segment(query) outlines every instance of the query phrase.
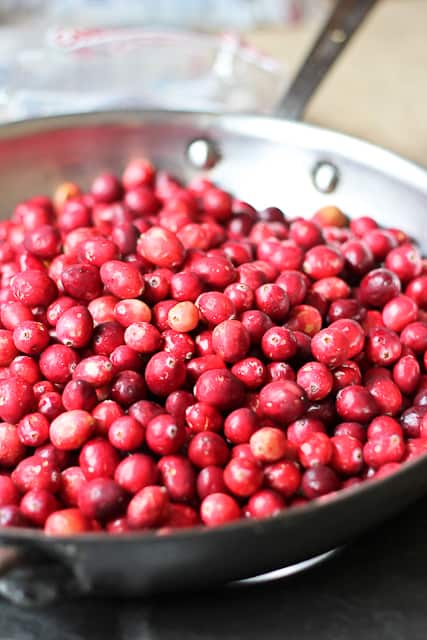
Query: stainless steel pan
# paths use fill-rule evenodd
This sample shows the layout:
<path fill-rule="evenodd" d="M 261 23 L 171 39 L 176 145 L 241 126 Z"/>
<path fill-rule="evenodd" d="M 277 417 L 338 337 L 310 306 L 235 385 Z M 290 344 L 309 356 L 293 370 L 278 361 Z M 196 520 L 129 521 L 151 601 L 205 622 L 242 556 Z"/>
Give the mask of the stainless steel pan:
<path fill-rule="evenodd" d="M 130 155 L 143 154 L 184 179 L 204 171 L 226 188 L 259 207 L 278 205 L 291 215 L 310 214 L 325 203 L 334 203 L 350 215 L 371 214 L 384 224 L 402 227 L 427 248 L 427 230 L 423 223 L 427 210 L 427 171 L 382 149 L 353 138 L 290 120 L 251 116 L 237 116 L 197 113 L 149 112 L 113 112 L 35 120 L 0 127 L 0 207 L 4 217 L 21 197 L 50 190 L 64 178 L 84 183 L 101 168 L 121 169 Z M 34 530 L 2 530 L 0 593 L 20 604 L 42 603 L 62 594 L 106 593 L 121 596 L 151 594 L 167 590 L 194 589 L 245 578 L 314 556 L 343 543 L 403 508 L 427 491 L 427 456 L 407 465 L 392 476 L 343 492 L 333 499 L 293 509 L 276 518 L 257 522 L 241 522 L 213 530 L 189 530 L 166 536 L 145 533 L 119 537 L 91 534 L 70 538 L 48 538 Z M 280 109 L 280 115 L 298 117 L 321 78 L 372 5 L 374 0 L 343 0 L 318 39 Z"/>

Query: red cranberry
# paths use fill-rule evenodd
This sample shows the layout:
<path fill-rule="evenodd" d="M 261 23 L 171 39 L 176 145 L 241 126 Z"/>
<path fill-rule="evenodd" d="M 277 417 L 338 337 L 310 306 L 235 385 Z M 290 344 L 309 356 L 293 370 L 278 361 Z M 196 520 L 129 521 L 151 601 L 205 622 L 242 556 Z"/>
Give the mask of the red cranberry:
<path fill-rule="evenodd" d="M 400 417 L 400 424 L 403 430 L 404 434 L 406 438 L 419 438 L 421 431 L 421 426 L 424 421 L 424 417 L 427 413 L 427 406 L 418 406 L 416 407 L 411 407 L 402 413 Z"/>
<path fill-rule="evenodd" d="M 398 335 L 393 331 L 386 328 L 377 327 L 369 331 L 366 343 L 366 354 L 368 359 L 373 363 L 380 366 L 392 364 L 398 360 L 401 354 L 402 348 Z"/>
<path fill-rule="evenodd" d="M 336 248 L 332 246 L 323 245 L 319 245 L 308 250 L 305 256 L 303 267 L 304 272 L 317 281 L 322 278 L 334 276 L 338 275 L 342 270 L 344 266 L 344 259 L 342 253 Z"/>
<path fill-rule="evenodd" d="M 250 335 L 251 343 L 256 345 L 260 343 L 264 335 L 269 329 L 273 327 L 273 323 L 270 317 L 263 312 L 256 310 L 250 310 L 243 313 L 241 317 L 241 322 Z"/>
<path fill-rule="evenodd" d="M 321 465 L 327 465 L 331 460 L 333 449 L 330 439 L 325 433 L 319 432 L 315 432 L 305 439 L 299 448 L 299 459 L 302 465 L 306 468 L 315 467 Z"/>
<path fill-rule="evenodd" d="M 412 243 L 405 243 L 400 246 L 395 248 L 388 253 L 385 260 L 385 266 L 396 274 L 400 279 L 400 280 L 405 282 L 421 274 L 422 268 L 422 261 L 418 250 Z"/>
<path fill-rule="evenodd" d="M 287 434 L 288 440 L 298 445 L 300 445 L 314 433 L 320 432 L 325 433 L 325 426 L 321 421 L 310 417 L 306 417 L 295 421 L 290 424 L 287 429 Z"/>
<path fill-rule="evenodd" d="M 111 293 L 119 298 L 125 299 L 130 298 L 137 298 L 144 292 L 144 280 L 137 266 L 131 263 L 117 260 L 111 260 L 104 263 L 100 269 L 100 276 L 102 281 Z"/>
<path fill-rule="evenodd" d="M 239 519 L 241 514 L 239 506 L 235 499 L 225 493 L 217 492 L 209 495 L 203 499 L 200 509 L 200 515 L 204 524 L 209 527 L 222 525 L 235 520 Z"/>
<path fill-rule="evenodd" d="M 229 410 L 238 406 L 242 403 L 244 395 L 244 388 L 241 382 L 226 369 L 211 369 L 201 374 L 196 383 L 195 388 L 195 395 L 198 401 L 212 404 L 220 410 Z"/>
<path fill-rule="evenodd" d="M 356 362 L 349 360 L 333 370 L 333 380 L 334 378 L 333 390 L 336 391 L 350 385 L 361 385 L 362 379 L 360 369 Z"/>
<path fill-rule="evenodd" d="M 389 301 L 400 294 L 401 288 L 400 280 L 394 272 L 384 268 L 380 268 L 369 272 L 362 280 L 360 284 L 360 300 L 364 305 L 377 308 L 381 308 Z"/>
<path fill-rule="evenodd" d="M 49 438 L 49 422 L 43 414 L 39 413 L 26 414 L 28 415 L 21 419 L 17 426 L 17 431 L 20 441 L 26 446 L 36 447 L 45 443 Z"/>
<path fill-rule="evenodd" d="M 363 464 L 362 445 L 360 440 L 345 434 L 340 435 L 336 435 L 330 439 L 332 447 L 332 454 L 330 462 L 331 466 L 339 473 L 343 475 L 355 475 L 361 472 Z"/>
<path fill-rule="evenodd" d="M 20 504 L 20 509 L 25 518 L 34 525 L 39 527 L 43 527 L 49 515 L 58 509 L 59 504 L 53 494 L 45 489 L 33 489 L 24 494 Z"/>
<path fill-rule="evenodd" d="M 60 487 L 61 481 L 61 475 L 57 465 L 50 461 L 35 455 L 26 458 L 19 463 L 14 470 L 11 477 L 18 489 L 23 493 L 33 489 L 44 489 L 56 493 Z"/>
<path fill-rule="evenodd" d="M 88 518 L 103 521 L 116 517 L 123 513 L 126 507 L 126 495 L 123 489 L 113 480 L 109 478 L 98 478 L 87 482 L 83 483 L 79 491 L 78 498 L 78 506 L 81 512 Z"/>
<path fill-rule="evenodd" d="M 183 390 L 177 390 L 169 395 L 166 400 L 165 405 L 166 412 L 173 416 L 179 423 L 184 424 L 185 420 L 186 412 L 189 407 L 194 406 L 195 400 L 194 396 L 190 392 Z"/>
<path fill-rule="evenodd" d="M 422 275 L 413 279 L 409 282 L 405 291 L 405 294 L 413 299 L 417 304 L 419 308 L 424 310 L 427 309 L 427 275 Z M 5 323 L 2 318 L 3 325 Z"/>
<path fill-rule="evenodd" d="M 283 362 L 272 362 L 267 365 L 266 378 L 266 382 L 270 382 L 282 380 L 287 380 L 296 381 L 296 376 L 294 371 L 290 364 Z"/>
<path fill-rule="evenodd" d="M 381 378 L 366 385 L 371 395 L 375 400 L 377 406 L 380 413 L 382 413 L 394 415 L 401 411 L 402 407 L 402 395 L 397 385 L 389 378 Z"/>
<path fill-rule="evenodd" d="M 403 457 L 405 453 L 405 445 L 402 437 L 397 434 L 378 434 L 373 438 L 368 440 L 363 449 L 363 456 L 366 463 L 372 468 L 377 469 L 386 464 L 393 462 L 399 462 Z"/>
<path fill-rule="evenodd" d="M 91 526 L 89 520 L 83 515 L 79 509 L 75 508 L 71 508 L 53 512 L 54 513 L 50 514 L 45 523 L 44 529 L 45 535 L 58 536 L 67 536 L 85 533 L 91 530 Z"/>
<path fill-rule="evenodd" d="M 6 505 L 1 507 L 0 508 L 0 529 L 12 527 L 23 527 L 28 526 L 28 522 L 17 505 Z"/>
<path fill-rule="evenodd" d="M 159 267 L 163 267 L 174 268 L 179 266 L 183 262 L 185 250 L 182 244 L 175 234 L 168 230 L 157 226 L 153 226 L 140 236 L 138 243 L 138 250 L 145 259 Z"/>
<path fill-rule="evenodd" d="M 61 280 L 65 293 L 72 297 L 87 302 L 91 301 L 101 295 L 102 291 L 102 283 L 100 277 L 98 268 L 90 264 L 75 264 L 64 269 L 61 275 Z"/>
<path fill-rule="evenodd" d="M 151 318 L 151 311 L 147 304 L 141 300 L 131 299 L 125 299 L 118 301 L 114 308 L 114 314 L 116 321 L 126 328 L 133 323 L 144 322 L 150 322 Z"/>
<path fill-rule="evenodd" d="M 145 372 L 145 378 L 147 386 L 152 393 L 159 396 L 166 396 L 182 386 L 184 384 L 186 376 L 186 371 L 184 363 L 165 351 L 160 351 L 151 358 L 148 363 Z"/>
<path fill-rule="evenodd" d="M 224 434 L 228 440 L 234 444 L 239 444 L 249 442 L 249 440 L 256 430 L 258 425 L 256 416 L 250 409 L 242 407 L 231 412 L 226 418 L 224 424 Z"/>
<path fill-rule="evenodd" d="M 46 348 L 41 355 L 39 361 L 40 369 L 43 375 L 51 382 L 59 384 L 64 384 L 69 381 L 79 361 L 79 358 L 76 352 L 68 346 L 58 344 L 54 344 Z"/>
<path fill-rule="evenodd" d="M 191 336 L 187 334 L 172 330 L 167 330 L 162 333 L 163 343 L 163 348 L 165 352 L 169 353 L 179 360 L 186 361 L 191 360 L 195 352 L 195 343 Z"/>
<path fill-rule="evenodd" d="M 196 492 L 196 474 L 191 464 L 188 459 L 182 456 L 172 455 L 162 457 L 158 464 L 162 481 L 168 492 L 169 496 L 172 500 L 183 502 L 191 500 L 194 496 Z"/>
<path fill-rule="evenodd" d="M 15 300 L 20 302 L 28 307 L 47 306 L 51 303 L 55 296 L 57 291 L 55 284 L 48 276 L 45 272 L 38 270 L 30 270 L 18 274 L 12 279 L 11 286 L 12 294 Z"/>
<path fill-rule="evenodd" d="M 364 241 L 354 239 L 346 242 L 340 247 L 346 261 L 346 265 L 355 276 L 361 277 L 374 267 L 374 258 L 371 247 Z"/>
<path fill-rule="evenodd" d="M 362 321 L 366 314 L 366 310 L 362 307 L 360 302 L 355 299 L 339 299 L 332 302 L 329 308 L 328 315 L 329 321 L 332 323 L 336 321 L 349 318 L 358 322 Z"/>
<path fill-rule="evenodd" d="M 364 347 L 365 339 L 364 331 L 359 323 L 353 319 L 343 319 L 333 322 L 330 326 L 330 328 L 339 329 L 347 339 L 349 344 L 349 358 L 353 358 L 361 353 Z"/>
<path fill-rule="evenodd" d="M 113 477 L 116 468 L 119 462 L 119 457 L 116 451 L 109 442 L 102 438 L 97 438 L 87 441 L 82 448 L 79 457 L 79 464 L 87 480 L 102 477 Z"/>
<path fill-rule="evenodd" d="M 3 326 L 10 331 L 13 331 L 20 323 L 32 320 L 33 316 L 30 309 L 21 302 L 12 300 L 2 304 L 0 307 L 0 319 Z"/>
<path fill-rule="evenodd" d="M 99 324 L 105 322 L 110 322 L 115 320 L 114 312 L 118 299 L 116 296 L 109 295 L 101 296 L 88 303 L 88 310 L 95 324 Z"/>
<path fill-rule="evenodd" d="M 309 400 L 320 400 L 326 397 L 332 389 L 333 383 L 333 377 L 327 366 L 319 362 L 309 362 L 299 369 L 297 376 L 297 382 L 299 386 L 303 388 Z"/>
<path fill-rule="evenodd" d="M 139 448 L 143 444 L 145 435 L 143 427 L 132 416 L 120 416 L 111 425 L 108 432 L 108 437 L 111 443 L 116 449 L 124 451 L 132 451 Z"/>
<path fill-rule="evenodd" d="M 113 382 L 111 389 L 111 398 L 123 406 L 127 407 L 144 398 L 146 393 L 146 388 L 143 376 L 136 372 L 129 370 L 119 372 Z"/>
<path fill-rule="evenodd" d="M 409 395 L 414 393 L 418 386 L 420 379 L 420 367 L 415 357 L 411 355 L 401 356 L 394 366 L 393 371 L 393 379 L 403 393 Z"/>
<path fill-rule="evenodd" d="M 91 212 L 89 207 L 80 199 L 74 198 L 75 199 L 70 199 L 65 202 L 61 210 L 57 220 L 57 224 L 61 231 L 66 233 L 78 228 L 90 226 L 91 220 Z"/>
<path fill-rule="evenodd" d="M 128 346 L 140 353 L 152 353 L 158 351 L 161 345 L 161 334 L 153 325 L 147 322 L 135 322 L 128 326 L 124 334 L 124 338 Z"/>
<path fill-rule="evenodd" d="M 149 448 L 155 453 L 161 455 L 168 455 L 177 453 L 184 443 L 186 435 L 184 426 L 176 421 L 173 416 L 166 414 L 162 414 L 155 417 L 148 423 L 146 431 L 146 442 Z"/>
<path fill-rule="evenodd" d="M 186 301 L 190 301 L 194 302 L 203 291 L 203 285 L 198 275 L 191 272 L 183 271 L 173 275 L 170 284 L 172 297 L 177 301 L 181 302 Z"/>
<path fill-rule="evenodd" d="M 227 465 L 224 470 L 224 481 L 228 489 L 234 494 L 240 497 L 250 496 L 259 489 L 263 481 L 263 472 L 260 466 L 255 462 L 248 459 L 240 458 L 233 458 Z"/>
<path fill-rule="evenodd" d="M 205 431 L 212 431 L 219 432 L 223 425 L 223 419 L 221 413 L 212 405 L 205 402 L 197 402 L 188 407 L 185 412 L 185 419 L 188 426 L 193 433 L 197 433 Z"/>
<path fill-rule="evenodd" d="M 168 515 L 169 505 L 169 501 L 167 491 L 165 487 L 151 486 L 147 486 L 142 489 L 133 497 L 128 506 L 127 513 L 127 519 L 129 526 L 133 529 L 142 529 L 161 525 Z"/>
<path fill-rule="evenodd" d="M 321 330 L 322 322 L 322 318 L 320 312 L 313 306 L 306 304 L 298 305 L 293 308 L 290 313 L 286 325 L 290 329 L 303 332 L 310 336 L 313 336 Z"/>
<path fill-rule="evenodd" d="M 253 291 L 247 284 L 241 283 L 232 283 L 224 290 L 224 294 L 230 301 L 233 305 L 233 307 L 237 313 L 242 313 L 249 310 L 253 307 L 255 298 Z"/>
<path fill-rule="evenodd" d="M 56 325 L 56 335 L 58 340 L 68 347 L 80 348 L 86 346 L 89 342 L 91 338 L 93 329 L 93 322 L 92 317 L 86 307 L 80 306 L 74 306 L 63 313 L 59 318 Z"/>
<path fill-rule="evenodd" d="M 135 453 L 123 459 L 118 465 L 115 471 L 114 478 L 117 484 L 129 493 L 134 494 L 138 492 L 146 486 L 154 485 L 157 481 L 158 477 L 158 471 L 155 462 L 150 456 L 140 453 Z"/>
<path fill-rule="evenodd" d="M 243 358 L 246 354 L 250 345 L 250 337 L 248 332 L 242 323 L 236 320 L 226 320 L 215 327 L 212 336 L 212 343 L 215 351 L 224 361 L 234 363 Z"/>
<path fill-rule="evenodd" d="M 400 336 L 400 341 L 406 346 L 416 353 L 416 354 L 425 352 L 427 348 L 427 322 L 413 322 L 405 326 Z"/>
<path fill-rule="evenodd" d="M 274 516 L 286 507 L 284 500 L 280 494 L 270 489 L 264 489 L 257 492 L 251 496 L 245 509 L 245 513 L 246 517 L 255 518 L 262 518 Z"/>
<path fill-rule="evenodd" d="M 60 497 L 64 504 L 71 507 L 76 507 L 78 503 L 78 496 L 81 486 L 87 482 L 83 473 L 80 467 L 74 466 L 73 467 L 69 467 L 63 470 L 61 474 L 61 480 Z"/>
<path fill-rule="evenodd" d="M 282 327 L 273 327 L 266 331 L 261 341 L 261 347 L 264 354 L 268 359 L 272 360 L 285 361 L 291 359 L 296 354 L 297 348 L 297 343 L 295 338 L 293 332 L 286 328 Z"/>
<path fill-rule="evenodd" d="M 73 372 L 73 378 L 83 380 L 96 387 L 101 387 L 109 383 L 113 379 L 114 373 L 113 366 L 109 359 L 105 356 L 91 356 L 81 360 Z"/>
<path fill-rule="evenodd" d="M 340 390 L 337 395 L 336 402 L 336 408 L 340 417 L 346 421 L 351 421 L 365 423 L 371 421 L 378 412 L 377 406 L 373 397 L 365 387 L 358 385 L 351 385 Z"/>
<path fill-rule="evenodd" d="M 201 468 L 212 465 L 219 466 L 223 466 L 229 458 L 229 450 L 223 438 L 217 433 L 208 431 L 204 431 L 195 435 L 191 441 L 188 450 L 188 456 L 190 460 L 196 467 Z"/>
<path fill-rule="evenodd" d="M 202 500 L 207 496 L 214 493 L 225 493 L 227 490 L 224 480 L 224 473 L 221 467 L 211 465 L 202 468 L 197 477 L 197 492 L 200 499 Z"/>
<path fill-rule="evenodd" d="M 366 442 L 366 428 L 359 423 L 353 422 L 342 422 L 335 427 L 334 434 L 336 436 L 348 436 L 356 439 L 362 442 Z"/>
<path fill-rule="evenodd" d="M 306 397 L 302 388 L 294 382 L 289 380 L 284 380 L 270 383 L 263 388 L 260 393 L 260 408 L 263 414 L 281 424 L 288 424 L 300 418 L 304 413 L 306 406 Z"/>
<path fill-rule="evenodd" d="M 313 499 L 338 490 L 340 486 L 340 482 L 338 477 L 334 470 L 326 466 L 317 466 L 306 470 L 303 475 L 301 485 L 302 493 L 309 499 Z"/>
<path fill-rule="evenodd" d="M 60 450 L 71 450 L 80 448 L 92 435 L 94 428 L 94 420 L 89 412 L 81 410 L 74 410 L 63 413 L 54 419 L 50 427 L 50 438 L 53 445 Z"/>
<path fill-rule="evenodd" d="M 204 372 L 215 369 L 221 369 L 225 368 L 225 364 L 223 360 L 220 356 L 211 354 L 190 360 L 186 366 L 187 371 L 189 378 L 193 381 L 197 380 Z"/>
<path fill-rule="evenodd" d="M 19 377 L 23 379 L 30 384 L 34 384 L 40 380 L 41 375 L 39 367 L 36 361 L 32 358 L 28 356 L 17 356 L 11 361 L 9 368 L 9 374 L 15 376 Z"/>
<path fill-rule="evenodd" d="M 112 173 L 102 173 L 93 182 L 91 186 L 91 193 L 97 202 L 105 202 L 107 203 L 114 202 L 120 199 L 122 192 L 121 186 L 119 181 Z"/>
<path fill-rule="evenodd" d="M 401 332 L 408 324 L 416 322 L 418 315 L 418 306 L 412 298 L 404 295 L 400 295 L 390 300 L 383 308 L 382 317 L 384 323 L 386 327 L 394 331 Z"/>
<path fill-rule="evenodd" d="M 264 470 L 264 476 L 266 485 L 288 499 L 298 491 L 301 481 L 301 474 L 296 463 L 289 461 L 283 460 L 266 466 Z"/>
<path fill-rule="evenodd" d="M 334 367 L 342 364 L 349 358 L 350 345 L 349 341 L 342 331 L 336 328 L 329 327 L 320 331 L 313 338 L 311 342 L 311 349 L 313 354 L 318 361 L 328 366 Z"/>
<path fill-rule="evenodd" d="M 381 229 L 373 229 L 364 236 L 364 240 L 371 250 L 376 261 L 382 261 L 390 251 L 398 245 L 395 237 L 389 231 Z"/>
<path fill-rule="evenodd" d="M 232 374 L 239 380 L 240 380 L 247 389 L 257 389 L 265 382 L 267 374 L 266 368 L 259 358 L 249 357 L 235 363 L 232 368 Z"/>
<path fill-rule="evenodd" d="M 7 378 L 0 379 L 0 418 L 4 421 L 13 424 L 18 422 L 23 417 L 33 409 L 35 402 L 34 394 L 32 389 L 32 385 L 23 379 L 17 376 L 11 376 Z"/>

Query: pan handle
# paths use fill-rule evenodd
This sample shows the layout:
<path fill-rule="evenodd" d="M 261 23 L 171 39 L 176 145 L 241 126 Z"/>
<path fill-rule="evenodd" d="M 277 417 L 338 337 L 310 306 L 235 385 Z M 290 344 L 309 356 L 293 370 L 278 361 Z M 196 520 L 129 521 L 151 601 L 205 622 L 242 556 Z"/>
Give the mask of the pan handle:
<path fill-rule="evenodd" d="M 293 120 L 301 119 L 308 103 L 314 93 L 351 38 L 378 0 L 338 0 L 329 18 L 317 38 L 293 81 L 274 112 L 277 117 Z"/>
<path fill-rule="evenodd" d="M 55 601 L 65 598 L 74 597 L 87 593 L 89 589 L 84 580 L 78 578 L 71 568 L 67 566 L 57 559 L 48 557 L 35 549 L 22 546 L 3 544 L 0 547 L 0 596 L 9 602 L 22 607 L 39 607 L 48 605 Z"/>

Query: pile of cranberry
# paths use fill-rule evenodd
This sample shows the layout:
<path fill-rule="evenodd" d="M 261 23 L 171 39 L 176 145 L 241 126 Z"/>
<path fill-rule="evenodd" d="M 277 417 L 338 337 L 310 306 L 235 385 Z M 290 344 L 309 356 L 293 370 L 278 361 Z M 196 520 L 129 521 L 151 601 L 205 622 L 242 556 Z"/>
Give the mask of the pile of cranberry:
<path fill-rule="evenodd" d="M 427 303 L 427 265 L 404 231 L 380 228 L 369 216 L 348 220 L 337 207 L 324 207 L 310 220 L 287 217 L 275 206 L 260 211 L 222 191 L 205 178 L 196 178 L 186 187 L 142 158 L 129 162 L 120 180 L 108 172 L 97 177 L 86 194 L 74 183 L 62 183 L 51 199 L 40 195 L 18 204 L 10 220 L 0 222 L 0 516 L 1 527 L 32 526 L 54 536 L 104 530 L 113 534 L 138 530 L 167 531 L 199 524 L 214 526 L 242 518 L 270 517 L 288 508 L 392 472 L 404 462 L 427 452 Z"/>

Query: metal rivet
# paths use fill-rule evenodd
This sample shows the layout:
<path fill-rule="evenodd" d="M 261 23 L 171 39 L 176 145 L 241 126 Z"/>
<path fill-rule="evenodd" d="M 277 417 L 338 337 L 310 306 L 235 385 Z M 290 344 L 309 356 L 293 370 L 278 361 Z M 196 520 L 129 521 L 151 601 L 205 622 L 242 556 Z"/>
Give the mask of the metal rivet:
<path fill-rule="evenodd" d="M 187 148 L 186 155 L 188 161 L 195 169 L 210 169 L 220 160 L 220 154 L 215 143 L 213 141 L 206 138 L 198 138 L 190 142 Z"/>
<path fill-rule="evenodd" d="M 347 39 L 347 35 L 344 30 L 340 29 L 335 29 L 331 32 L 330 36 L 330 40 L 334 43 L 337 44 L 341 44 L 345 42 Z"/>
<path fill-rule="evenodd" d="M 332 193 L 337 187 L 339 180 L 339 171 L 335 165 L 327 161 L 323 161 L 316 164 L 312 172 L 312 177 L 315 188 L 322 193 Z"/>

